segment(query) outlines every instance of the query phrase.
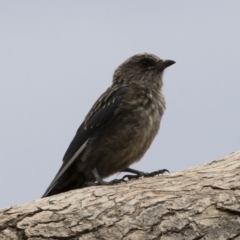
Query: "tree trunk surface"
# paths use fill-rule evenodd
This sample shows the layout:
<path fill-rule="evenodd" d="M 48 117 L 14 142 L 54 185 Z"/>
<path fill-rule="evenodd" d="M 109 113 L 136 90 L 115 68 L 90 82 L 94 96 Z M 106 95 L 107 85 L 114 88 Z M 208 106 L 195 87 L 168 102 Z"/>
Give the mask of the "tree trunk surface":
<path fill-rule="evenodd" d="M 0 210 L 0 240 L 6 240 L 16 239 L 25 240 L 55 239 L 86 240 L 109 240 L 113 239 L 136 240 L 189 240 L 207 239 L 216 240 L 232 239 L 240 240 L 240 152 L 235 152 L 219 160 L 186 170 L 149 178 L 134 180 L 119 185 L 90 187 L 69 192 L 38 200 L 19 206 L 14 206 Z"/>

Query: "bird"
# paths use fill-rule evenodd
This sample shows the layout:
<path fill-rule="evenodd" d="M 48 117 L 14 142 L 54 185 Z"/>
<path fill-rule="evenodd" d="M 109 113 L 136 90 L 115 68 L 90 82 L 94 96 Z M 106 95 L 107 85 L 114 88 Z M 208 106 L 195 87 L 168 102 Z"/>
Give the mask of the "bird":
<path fill-rule="evenodd" d="M 114 72 L 111 86 L 100 96 L 86 116 L 84 120 L 78 129 L 63 158 L 63 162 L 55 177 L 45 192 L 42 197 L 46 197 L 72 190 L 95 185 L 109 185 L 119 183 L 128 179 L 143 177 L 147 177 L 166 172 L 167 170 L 163 169 L 150 173 L 143 172 L 130 168 L 130 165 L 140 160 L 149 148 L 160 128 L 160 123 L 166 107 L 165 99 L 162 92 L 163 82 L 163 73 L 165 69 L 176 62 L 172 60 L 163 60 L 154 54 L 146 53 L 141 53 L 133 56 L 124 61 Z M 127 172 L 135 175 L 126 175 L 121 179 L 117 179 L 110 181 L 102 180 L 118 172 Z"/>

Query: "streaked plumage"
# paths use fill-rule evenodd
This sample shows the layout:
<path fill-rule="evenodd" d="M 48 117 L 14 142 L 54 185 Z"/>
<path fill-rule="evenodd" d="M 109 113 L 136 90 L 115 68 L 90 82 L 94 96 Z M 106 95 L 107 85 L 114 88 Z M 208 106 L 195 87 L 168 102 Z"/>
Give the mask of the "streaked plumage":
<path fill-rule="evenodd" d="M 86 182 L 95 182 L 96 178 L 93 173 L 94 168 L 102 179 L 118 172 L 122 171 L 127 168 L 133 163 L 140 160 L 150 146 L 158 131 L 160 126 L 160 121 L 165 109 L 165 100 L 161 90 L 162 88 L 162 74 L 164 69 L 175 63 L 169 60 L 163 61 L 154 55 L 145 53 L 136 55 L 128 59 L 118 67 L 114 73 L 112 85 L 101 95 L 87 115 L 69 146 L 63 158 L 63 163 L 58 173 L 43 196 L 44 197 L 83 187 Z"/>

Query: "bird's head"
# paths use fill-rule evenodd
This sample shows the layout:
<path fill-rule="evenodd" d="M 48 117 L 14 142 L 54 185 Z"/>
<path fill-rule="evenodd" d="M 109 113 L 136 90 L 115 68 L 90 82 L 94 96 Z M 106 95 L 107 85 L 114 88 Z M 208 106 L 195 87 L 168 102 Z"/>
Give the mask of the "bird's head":
<path fill-rule="evenodd" d="M 151 82 L 157 83 L 161 84 L 162 80 L 163 71 L 168 67 L 174 64 L 175 62 L 176 61 L 168 60 L 163 60 L 153 54 L 145 53 L 143 54 L 138 54 L 131 57 L 121 64 L 115 71 L 113 77 L 113 83 L 123 84 L 127 84 L 135 82 L 143 84 L 151 84 Z"/>

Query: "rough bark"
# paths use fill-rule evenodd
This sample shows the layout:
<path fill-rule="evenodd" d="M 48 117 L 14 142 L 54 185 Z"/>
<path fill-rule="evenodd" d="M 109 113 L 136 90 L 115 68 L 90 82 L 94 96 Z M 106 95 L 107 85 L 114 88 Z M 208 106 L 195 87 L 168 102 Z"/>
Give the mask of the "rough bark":
<path fill-rule="evenodd" d="M 81 240 L 98 239 L 150 240 L 157 239 L 165 240 L 198 239 L 233 239 L 240 240 L 240 152 L 236 152 L 222 159 L 193 168 L 182 171 L 144 179 L 135 180 L 115 186 L 105 186 L 91 187 L 69 192 L 43 199 L 37 200 L 21 206 L 15 206 L 0 210 L 0 239 L 27 239 L 31 240 L 46 239 L 77 239 Z"/>

